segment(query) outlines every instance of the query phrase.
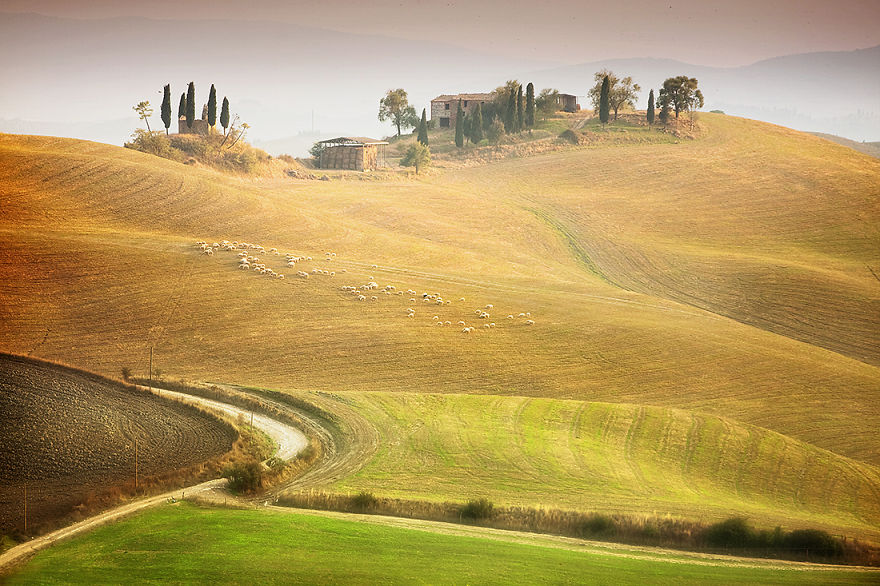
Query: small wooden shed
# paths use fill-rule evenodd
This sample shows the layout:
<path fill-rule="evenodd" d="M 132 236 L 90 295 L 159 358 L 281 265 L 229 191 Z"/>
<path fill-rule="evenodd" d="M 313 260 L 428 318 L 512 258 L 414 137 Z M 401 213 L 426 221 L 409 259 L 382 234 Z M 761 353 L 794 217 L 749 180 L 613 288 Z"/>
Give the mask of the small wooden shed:
<path fill-rule="evenodd" d="M 339 137 L 318 142 L 323 146 L 319 160 L 319 166 L 323 169 L 342 169 L 363 171 L 368 170 L 373 170 L 386 165 L 386 155 L 385 148 L 388 142 L 373 139 L 366 137 Z"/>

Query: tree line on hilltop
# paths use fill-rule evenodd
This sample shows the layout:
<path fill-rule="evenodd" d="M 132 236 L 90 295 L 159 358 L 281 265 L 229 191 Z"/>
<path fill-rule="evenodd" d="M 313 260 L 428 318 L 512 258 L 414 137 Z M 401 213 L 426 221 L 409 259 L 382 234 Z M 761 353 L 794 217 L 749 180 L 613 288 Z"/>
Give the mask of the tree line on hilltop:
<path fill-rule="evenodd" d="M 544 119 L 559 110 L 560 91 L 550 88 L 543 89 L 536 97 L 533 83 L 528 83 L 525 87 L 517 80 L 509 80 L 506 84 L 495 89 L 493 101 L 478 104 L 468 113 L 462 106 L 462 100 L 458 101 L 455 118 L 454 141 L 457 147 L 462 148 L 466 142 L 477 144 L 486 139 L 495 144 L 503 135 L 517 134 L 527 130 L 531 134 L 537 115 Z M 647 123 L 652 125 L 658 117 L 661 123 L 668 123 L 671 113 L 677 120 L 682 112 L 692 112 L 703 107 L 704 99 L 696 78 L 682 75 L 666 79 L 656 96 L 652 88 L 649 93 L 646 114 Z M 587 96 L 602 125 L 618 120 L 621 109 L 634 108 L 641 88 L 630 76 L 619 77 L 612 71 L 604 69 L 594 74 L 594 85 L 589 89 Z M 403 130 L 413 128 L 417 134 L 417 142 L 428 147 L 428 130 L 435 122 L 427 120 L 426 109 L 418 116 L 414 107 L 409 103 L 407 93 L 403 88 L 389 90 L 379 103 L 379 121 L 390 121 L 396 128 L 399 137 Z"/>

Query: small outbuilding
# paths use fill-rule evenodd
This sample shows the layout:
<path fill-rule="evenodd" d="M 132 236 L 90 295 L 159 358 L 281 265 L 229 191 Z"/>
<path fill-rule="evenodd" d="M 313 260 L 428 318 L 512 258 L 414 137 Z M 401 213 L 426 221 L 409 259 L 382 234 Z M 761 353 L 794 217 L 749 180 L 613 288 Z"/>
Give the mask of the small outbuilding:
<path fill-rule="evenodd" d="M 386 166 L 386 153 L 385 149 L 389 142 L 363 137 L 340 137 L 317 142 L 323 146 L 319 160 L 319 166 L 323 169 L 342 169 L 364 171 Z"/>
<path fill-rule="evenodd" d="M 580 110 L 580 106 L 577 100 L 577 96 L 569 94 L 564 94 L 560 93 L 558 96 L 558 105 L 560 109 L 566 112 L 576 112 Z"/>

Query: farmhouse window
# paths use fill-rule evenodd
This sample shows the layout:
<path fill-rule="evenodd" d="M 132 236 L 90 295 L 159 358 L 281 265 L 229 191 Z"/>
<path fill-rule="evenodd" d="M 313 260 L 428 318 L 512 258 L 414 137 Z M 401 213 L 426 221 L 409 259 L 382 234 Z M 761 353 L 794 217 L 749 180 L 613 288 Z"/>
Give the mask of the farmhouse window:
<path fill-rule="evenodd" d="M 450 108 L 450 104 L 449 103 L 445 103 L 444 105 L 444 109 L 447 110 L 451 109 Z"/>
<path fill-rule="evenodd" d="M 447 117 L 443 117 L 439 119 L 439 125 L 441 128 L 444 127 L 450 127 L 450 119 Z"/>

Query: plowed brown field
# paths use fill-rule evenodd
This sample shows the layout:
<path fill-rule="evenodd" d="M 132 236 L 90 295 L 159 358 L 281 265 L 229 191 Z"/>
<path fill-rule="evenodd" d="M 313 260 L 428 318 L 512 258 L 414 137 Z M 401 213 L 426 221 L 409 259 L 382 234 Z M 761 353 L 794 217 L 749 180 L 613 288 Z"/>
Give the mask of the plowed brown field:
<path fill-rule="evenodd" d="M 202 463 L 229 451 L 237 435 L 232 428 L 188 406 L 168 401 L 77 371 L 9 355 L 0 355 L 0 496 L 0 534 L 23 530 L 24 519 L 24 494 L 27 487 L 27 513 L 29 530 L 74 513 L 91 499 L 104 497 L 123 486 L 133 484 L 135 475 L 135 439 L 138 448 L 137 460 L 139 481 Z"/>

